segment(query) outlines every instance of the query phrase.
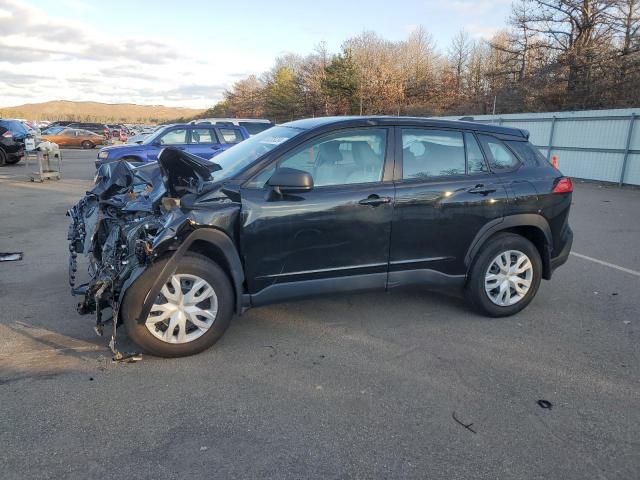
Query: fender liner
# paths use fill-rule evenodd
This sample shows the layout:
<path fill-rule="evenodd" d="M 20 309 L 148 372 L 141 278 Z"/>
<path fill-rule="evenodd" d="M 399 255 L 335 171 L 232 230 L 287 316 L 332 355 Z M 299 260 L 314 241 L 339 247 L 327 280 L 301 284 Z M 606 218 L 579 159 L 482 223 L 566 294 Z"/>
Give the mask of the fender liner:
<path fill-rule="evenodd" d="M 532 226 L 537 228 L 544 234 L 545 240 L 545 245 L 542 253 L 543 271 L 548 272 L 552 242 L 552 238 L 551 229 L 547 220 L 541 214 L 515 214 L 491 221 L 484 225 L 476 235 L 467 252 L 465 258 L 465 266 L 468 270 L 473 260 L 482 246 L 493 234 L 510 228 L 522 226 Z"/>
<path fill-rule="evenodd" d="M 169 259 L 154 282 L 146 296 L 138 320 L 146 319 L 149 314 L 154 301 L 166 281 L 176 270 L 178 261 L 186 254 L 193 243 L 198 240 L 202 240 L 212 244 L 219 248 L 227 261 L 236 298 L 236 313 L 242 312 L 242 299 L 244 278 L 244 273 L 238 252 L 232 240 L 223 232 L 214 228 L 199 228 L 188 235 L 179 247 Z"/>

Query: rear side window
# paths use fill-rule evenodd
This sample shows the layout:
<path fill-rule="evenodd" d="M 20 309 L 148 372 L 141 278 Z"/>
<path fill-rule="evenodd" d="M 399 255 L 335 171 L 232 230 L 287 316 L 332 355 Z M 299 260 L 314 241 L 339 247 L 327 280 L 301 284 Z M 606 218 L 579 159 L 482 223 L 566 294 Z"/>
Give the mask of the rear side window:
<path fill-rule="evenodd" d="M 465 139 L 467 158 L 467 173 L 471 174 L 478 173 L 487 173 L 488 169 L 483 155 L 475 136 L 469 132 L 465 132 Z"/>
<path fill-rule="evenodd" d="M 254 135 L 274 126 L 270 123 L 262 122 L 239 122 L 239 125 L 243 127 L 248 131 L 250 135 Z"/>
<path fill-rule="evenodd" d="M 403 162 L 403 179 L 407 180 L 446 176 L 465 175 L 465 152 L 462 132 L 441 130 L 421 129 L 402 129 Z"/>
<path fill-rule="evenodd" d="M 219 128 L 219 131 L 224 140 L 224 143 L 230 144 L 234 144 L 239 143 L 244 140 L 239 130 L 235 129 L 227 128 Z"/>
<path fill-rule="evenodd" d="M 511 151 L 502 141 L 494 137 L 486 135 L 479 135 L 480 140 L 488 157 L 489 163 L 492 170 L 507 170 L 515 168 L 519 165 L 519 161 L 515 155 Z"/>
<path fill-rule="evenodd" d="M 532 166 L 540 166 L 545 165 L 546 159 L 537 148 L 527 141 L 507 141 L 506 143 L 511 147 L 525 164 Z"/>
<path fill-rule="evenodd" d="M 191 130 L 191 144 L 209 144 L 216 143 L 211 130 L 207 128 L 199 128 Z"/>

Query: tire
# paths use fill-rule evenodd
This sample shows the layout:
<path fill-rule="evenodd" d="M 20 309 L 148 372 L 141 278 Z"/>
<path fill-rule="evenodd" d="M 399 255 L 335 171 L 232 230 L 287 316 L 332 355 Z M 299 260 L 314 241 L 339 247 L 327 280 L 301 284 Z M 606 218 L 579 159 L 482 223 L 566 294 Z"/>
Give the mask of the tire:
<path fill-rule="evenodd" d="M 7 162 L 7 155 L 4 149 L 0 148 L 0 166 L 5 165 Z"/>
<path fill-rule="evenodd" d="M 176 318 L 181 318 L 178 310 L 173 310 L 172 314 L 164 320 L 153 322 L 153 318 L 161 318 L 165 312 L 174 308 L 172 300 L 160 293 L 148 318 L 138 322 L 138 317 L 145 297 L 167 260 L 160 260 L 147 269 L 131 286 L 126 292 L 120 311 L 127 333 L 132 340 L 147 352 L 160 357 L 176 357 L 194 355 L 212 346 L 223 334 L 229 326 L 233 313 L 234 293 L 229 279 L 224 271 L 215 263 L 208 258 L 198 254 L 189 254 L 179 259 L 174 278 L 178 278 L 183 291 L 185 291 L 184 300 L 187 305 L 192 305 L 187 299 L 192 291 L 196 293 L 200 291 L 205 292 L 195 298 L 204 297 L 207 289 L 206 285 L 200 290 L 189 288 L 190 283 L 195 287 L 197 281 L 204 280 L 211 288 L 217 304 L 217 311 L 212 316 L 213 297 L 196 305 L 184 307 L 185 311 L 189 308 L 201 309 L 202 313 L 206 312 L 213 317 L 212 322 L 206 331 L 191 322 L 191 317 L 187 316 L 183 323 L 178 320 L 172 332 L 168 333 L 168 324 Z M 173 293 L 175 282 L 164 286 L 168 295 Z M 211 320 L 199 315 L 194 319 L 201 324 Z M 179 301 L 174 299 L 177 305 L 183 300 L 181 295 Z M 185 325 L 184 338 L 180 337 Z M 145 320 L 152 321 L 148 327 Z"/>
<path fill-rule="evenodd" d="M 92 142 L 88 141 L 84 141 L 81 143 L 81 147 L 84 149 L 90 149 L 94 148 L 94 144 Z"/>
<path fill-rule="evenodd" d="M 479 252 L 473 262 L 465 289 L 465 298 L 472 307 L 481 314 L 492 317 L 501 317 L 513 315 L 526 307 L 535 296 L 540 285 L 542 270 L 542 264 L 539 252 L 533 243 L 524 237 L 511 233 L 498 233 L 490 238 Z M 521 274 L 516 272 L 526 268 Z M 528 263 L 520 254 L 527 257 Z M 499 268 L 508 263 L 508 267 Z M 501 288 L 502 284 L 507 287 Z"/>

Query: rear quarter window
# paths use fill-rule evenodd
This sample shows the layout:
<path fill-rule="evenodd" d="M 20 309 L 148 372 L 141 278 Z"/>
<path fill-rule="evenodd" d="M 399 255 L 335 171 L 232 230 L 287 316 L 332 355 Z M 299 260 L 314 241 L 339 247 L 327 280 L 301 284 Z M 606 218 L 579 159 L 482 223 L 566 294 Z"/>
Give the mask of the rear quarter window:
<path fill-rule="evenodd" d="M 526 164 L 530 166 L 542 166 L 546 163 L 546 159 L 538 149 L 528 141 L 508 141 L 506 142 L 509 146 L 518 156 Z"/>
<path fill-rule="evenodd" d="M 488 135 L 478 135 L 489 162 L 491 169 L 495 171 L 510 170 L 517 168 L 520 163 L 518 158 L 502 141 L 495 137 Z"/>

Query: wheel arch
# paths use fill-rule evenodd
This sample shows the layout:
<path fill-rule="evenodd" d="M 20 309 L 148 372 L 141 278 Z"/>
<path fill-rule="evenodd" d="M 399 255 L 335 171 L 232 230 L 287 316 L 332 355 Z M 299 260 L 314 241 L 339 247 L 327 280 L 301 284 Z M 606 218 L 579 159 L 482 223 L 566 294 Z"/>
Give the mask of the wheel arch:
<path fill-rule="evenodd" d="M 551 278 L 551 269 L 550 265 L 552 238 L 551 229 L 548 222 L 542 215 L 536 214 L 518 214 L 505 217 L 489 223 L 484 226 L 478 233 L 474 239 L 465 257 L 465 266 L 468 273 L 474 260 L 482 247 L 491 237 L 498 233 L 508 232 L 520 235 L 532 242 L 540 254 L 543 268 L 542 274 L 542 278 L 547 279 Z"/>
<path fill-rule="evenodd" d="M 190 233 L 178 248 L 171 256 L 154 282 L 147 295 L 140 314 L 140 318 L 144 318 L 148 315 L 154 300 L 168 277 L 174 273 L 178 262 L 189 251 L 204 255 L 216 262 L 225 272 L 231 281 L 235 296 L 235 310 L 238 314 L 242 312 L 242 302 L 244 279 L 244 272 L 238 252 L 232 239 L 225 233 L 215 228 L 199 228 Z"/>

